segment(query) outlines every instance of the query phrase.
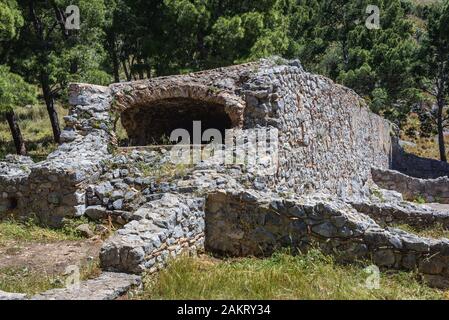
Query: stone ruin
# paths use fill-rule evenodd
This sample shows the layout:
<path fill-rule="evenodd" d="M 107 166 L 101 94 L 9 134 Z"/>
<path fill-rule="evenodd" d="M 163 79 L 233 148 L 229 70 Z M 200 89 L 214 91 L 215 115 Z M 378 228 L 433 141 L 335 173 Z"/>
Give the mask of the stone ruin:
<path fill-rule="evenodd" d="M 245 64 L 195 73 L 113 84 L 108 87 L 85 84 L 70 84 L 70 109 L 61 138 L 63 142 L 44 162 L 34 163 L 27 157 L 8 156 L 0 165 L 0 215 L 14 214 L 20 218 L 34 217 L 47 226 L 60 227 L 68 219 L 84 216 L 94 220 L 108 220 L 121 227 L 104 243 L 100 256 L 101 266 L 107 272 L 138 274 L 155 272 L 164 266 L 170 258 L 185 252 L 206 251 L 227 256 L 266 256 L 283 247 L 305 250 L 314 245 L 345 260 L 372 259 L 379 267 L 418 271 L 432 285 L 441 287 L 449 285 L 449 240 L 423 238 L 394 227 L 401 223 L 420 229 L 441 225 L 449 228 L 449 212 L 410 202 L 422 196 L 429 202 L 449 203 L 449 165 L 435 160 L 425 159 L 408 154 L 399 147 L 397 129 L 390 122 L 371 112 L 364 101 L 354 92 L 324 77 L 305 72 L 299 62 L 273 58 Z M 187 165 L 172 163 L 174 145 L 166 142 L 176 128 L 195 136 L 193 121 L 201 121 L 201 139 L 184 144 L 188 151 L 213 150 L 198 161 Z M 217 129 L 231 144 L 230 161 L 223 163 L 224 143 L 210 139 L 207 129 Z M 127 134 L 127 147 L 120 146 L 115 135 L 119 120 Z M 269 133 L 256 142 L 250 137 L 263 130 Z M 262 155 L 257 152 L 260 143 L 271 146 Z M 243 144 L 247 159 L 236 161 L 243 151 Z"/>

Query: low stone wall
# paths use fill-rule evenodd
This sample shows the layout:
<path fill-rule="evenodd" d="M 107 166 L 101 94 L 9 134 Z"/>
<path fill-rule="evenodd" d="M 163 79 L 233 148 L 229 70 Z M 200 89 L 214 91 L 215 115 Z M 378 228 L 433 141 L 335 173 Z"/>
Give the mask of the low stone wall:
<path fill-rule="evenodd" d="M 206 249 L 220 254 L 234 256 L 266 256 L 283 247 L 287 247 L 305 250 L 315 243 L 326 252 L 337 253 L 339 257 L 348 260 L 370 258 L 380 267 L 413 270 L 417 269 L 430 282 L 435 286 L 443 286 L 449 284 L 449 240 L 433 240 L 416 236 L 398 229 L 383 229 L 369 217 L 356 211 L 350 206 L 337 200 L 332 201 L 308 198 L 301 200 L 284 199 L 270 195 L 258 194 L 252 191 L 219 191 L 208 195 L 205 216 Z"/>
<path fill-rule="evenodd" d="M 23 195 L 28 193 L 29 191 L 25 183 L 28 177 L 30 171 L 29 166 L 33 164 L 33 161 L 27 157 L 8 155 L 4 162 L 0 162 L 0 216 L 5 213 L 11 210 L 20 210 L 26 207 L 26 203 L 23 199 Z"/>
<path fill-rule="evenodd" d="M 356 210 L 369 216 L 383 227 L 406 224 L 420 230 L 440 226 L 446 229 L 449 229 L 449 212 L 440 212 L 430 207 L 416 204 L 404 201 L 398 202 L 371 202 L 367 199 L 360 199 L 356 201 L 348 201 Z"/>
<path fill-rule="evenodd" d="M 394 190 L 399 192 L 403 195 L 404 199 L 413 201 L 420 198 L 424 199 L 427 202 L 449 203 L 449 177 L 442 177 L 435 179 L 422 179 L 409 176 L 396 171 L 373 168 L 372 171 L 372 177 L 374 182 L 380 187 L 384 189 Z"/>
<path fill-rule="evenodd" d="M 432 159 L 424 158 L 405 152 L 402 147 L 398 143 L 394 143 L 393 155 L 393 159 L 391 169 L 401 172 L 409 176 L 425 179 L 434 179 L 445 176 L 449 178 L 449 165 L 448 163 Z"/>
<path fill-rule="evenodd" d="M 139 274 L 146 270 L 150 273 L 154 272 L 165 265 L 168 259 L 184 252 L 193 252 L 204 249 L 204 198 L 185 197 L 180 195 L 166 194 L 161 199 L 150 202 L 134 213 L 135 219 L 126 225 L 105 242 L 100 254 L 101 265 L 104 270 L 126 272 Z"/>

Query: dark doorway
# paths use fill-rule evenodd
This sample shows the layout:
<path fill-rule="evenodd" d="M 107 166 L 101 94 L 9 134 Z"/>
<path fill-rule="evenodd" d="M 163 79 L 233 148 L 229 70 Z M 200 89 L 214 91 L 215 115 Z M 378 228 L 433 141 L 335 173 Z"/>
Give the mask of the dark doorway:
<path fill-rule="evenodd" d="M 191 139 L 193 139 L 193 121 L 201 121 L 201 131 L 203 132 L 208 129 L 218 129 L 224 138 L 226 129 L 232 128 L 232 121 L 225 111 L 223 105 L 206 102 L 197 100 L 181 98 L 174 98 L 172 99 L 166 99 L 155 102 L 150 105 L 143 105 L 138 107 L 130 108 L 124 111 L 121 116 L 121 122 L 128 135 L 130 146 L 160 145 L 170 143 L 169 139 L 173 130 L 182 128 L 189 132 Z"/>

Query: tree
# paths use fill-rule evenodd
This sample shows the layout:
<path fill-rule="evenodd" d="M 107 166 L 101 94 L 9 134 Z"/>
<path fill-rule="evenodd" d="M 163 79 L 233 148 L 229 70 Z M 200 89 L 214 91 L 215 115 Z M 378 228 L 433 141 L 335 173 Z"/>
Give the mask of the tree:
<path fill-rule="evenodd" d="M 104 21 L 105 6 L 103 0 L 80 0 L 76 1 L 60 0 L 47 0 L 43 1 L 31 0 L 19 0 L 18 3 L 25 22 L 24 26 L 21 30 L 19 40 L 15 41 L 9 51 L 8 62 L 16 71 L 32 83 L 38 83 L 42 89 L 42 93 L 51 123 L 54 138 L 55 142 L 60 143 L 60 129 L 58 117 L 55 107 L 55 99 L 63 94 L 69 81 L 84 81 L 94 83 L 107 84 L 111 77 L 101 70 L 105 54 L 101 45 L 103 36 L 102 25 Z M 65 11 L 68 5 L 77 5 L 80 10 L 81 30 L 69 30 L 64 26 L 67 15 Z"/>
<path fill-rule="evenodd" d="M 35 87 L 27 83 L 18 75 L 10 72 L 8 68 L 0 65 L 0 116 L 5 117 L 9 125 L 16 149 L 17 153 L 22 155 L 26 155 L 26 147 L 19 127 L 17 122 L 17 118 L 14 112 L 14 107 L 21 105 L 36 103 L 36 91 Z"/>
<path fill-rule="evenodd" d="M 430 7 L 426 17 L 427 25 L 427 32 L 421 42 L 421 47 L 420 56 L 421 62 L 420 66 L 417 70 L 420 84 L 426 96 L 431 99 L 423 100 L 420 105 L 421 118 L 429 120 L 435 125 L 438 135 L 439 152 L 441 161 L 447 161 L 444 137 L 444 130 L 449 127 L 449 116 L 447 107 L 449 88 L 449 36 L 448 32 L 449 12 L 449 3 L 444 4 L 438 3 Z"/>
<path fill-rule="evenodd" d="M 398 124 L 402 122 L 410 109 L 411 101 L 415 101 L 415 85 L 413 73 L 413 69 L 417 47 L 413 38 L 414 34 L 413 26 L 407 17 L 409 8 L 400 0 L 356 0 L 352 1 L 334 0 L 324 0 L 317 3 L 310 0 L 303 0 L 298 2 L 310 9 L 307 16 L 302 15 L 303 29 L 294 34 L 293 40 L 298 43 L 296 48 L 301 49 L 296 52 L 292 51 L 291 56 L 299 56 L 309 70 L 329 76 L 334 80 L 353 89 L 370 103 L 374 112 L 379 113 Z M 380 11 L 380 29 L 368 29 L 365 25 L 365 21 L 368 17 L 366 10 L 369 5 L 377 5 Z"/>
<path fill-rule="evenodd" d="M 26 147 L 19 127 L 17 122 L 17 118 L 14 111 L 14 106 L 35 102 L 36 95 L 36 91 L 34 87 L 28 84 L 18 75 L 10 72 L 8 67 L 0 64 L 0 117 L 5 118 L 8 122 L 15 145 L 17 153 L 22 155 L 26 155 Z M 17 7 L 17 2 L 10 0 L 0 0 L 0 43 L 5 44 L 12 39 L 17 38 L 17 29 L 23 25 L 23 19 Z"/>
<path fill-rule="evenodd" d="M 165 56 L 172 51 L 167 48 L 175 43 L 169 36 L 176 36 L 169 32 L 170 27 L 164 16 L 163 0 L 146 1 L 140 0 L 105 0 L 106 5 L 105 26 L 104 25 L 105 39 L 104 46 L 108 54 L 108 59 L 115 82 L 119 82 L 122 77 L 129 81 L 151 77 L 156 70 L 171 65 Z"/>
<path fill-rule="evenodd" d="M 187 72 L 229 65 L 276 54 L 281 55 L 286 53 L 291 43 L 288 36 L 290 11 L 294 6 L 295 0 L 245 0 L 241 1 L 221 0 L 162 0 L 150 1 L 135 0 L 126 2 L 127 9 L 119 9 L 121 13 L 128 12 L 129 19 L 123 22 L 123 14 L 116 17 L 115 21 L 118 38 L 122 41 L 126 50 L 122 51 L 130 62 L 122 65 L 128 80 L 133 76 L 133 70 L 140 79 L 139 70 L 156 75 L 164 75 L 182 72 Z"/>

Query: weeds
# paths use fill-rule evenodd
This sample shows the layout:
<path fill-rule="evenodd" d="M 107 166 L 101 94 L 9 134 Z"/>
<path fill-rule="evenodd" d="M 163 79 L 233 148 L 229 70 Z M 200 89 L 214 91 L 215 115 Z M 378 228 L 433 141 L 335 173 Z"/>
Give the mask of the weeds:
<path fill-rule="evenodd" d="M 364 266 L 354 265 L 343 265 L 336 263 L 333 257 L 323 254 L 318 250 L 314 249 L 303 255 L 294 256 L 287 253 L 276 253 L 270 258 L 265 259 L 249 258 L 220 260 L 205 256 L 199 258 L 181 257 L 171 261 L 166 269 L 157 274 L 144 277 L 144 292 L 137 298 L 142 299 L 443 299 L 448 297 L 445 292 L 430 288 L 418 281 L 415 274 L 406 272 L 395 272 L 381 273 L 380 282 L 380 289 L 370 289 L 365 285 L 368 275 L 364 270 Z"/>

